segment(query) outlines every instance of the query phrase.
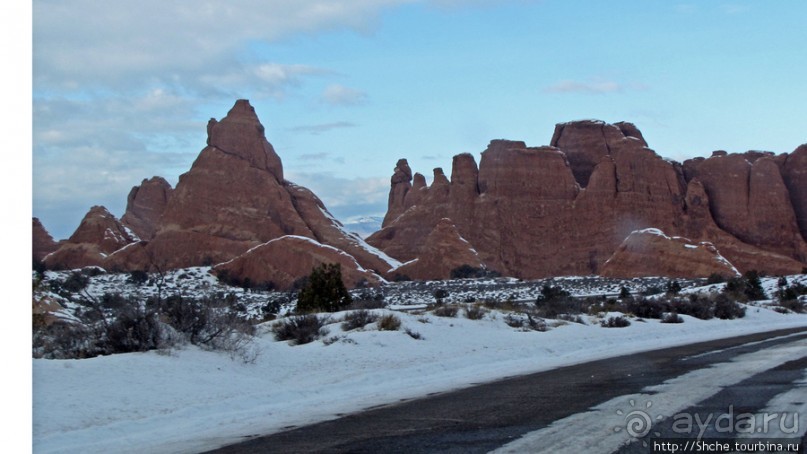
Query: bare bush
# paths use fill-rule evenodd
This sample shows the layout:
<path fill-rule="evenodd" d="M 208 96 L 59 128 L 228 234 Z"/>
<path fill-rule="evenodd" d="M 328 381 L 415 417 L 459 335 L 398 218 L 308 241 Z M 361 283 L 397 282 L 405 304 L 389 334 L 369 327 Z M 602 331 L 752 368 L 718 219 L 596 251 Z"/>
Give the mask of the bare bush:
<path fill-rule="evenodd" d="M 396 316 L 392 314 L 388 314 L 380 318 L 377 322 L 377 326 L 380 331 L 396 331 L 400 329 L 401 325 L 401 320 Z"/>
<path fill-rule="evenodd" d="M 343 331 L 347 331 L 364 328 L 368 324 L 374 323 L 378 320 L 378 316 L 366 310 L 362 309 L 353 311 L 347 313 L 341 327 Z"/>
<path fill-rule="evenodd" d="M 488 312 L 485 308 L 480 305 L 471 305 L 465 307 L 465 314 L 466 318 L 473 320 L 479 320 L 483 319 Z"/>
<path fill-rule="evenodd" d="M 314 314 L 307 314 L 288 317 L 279 321 L 272 326 L 272 330 L 277 341 L 290 341 L 294 345 L 298 345 L 307 344 L 328 334 L 324 328 L 329 318 L 321 318 Z"/>
<path fill-rule="evenodd" d="M 443 317 L 453 318 L 457 316 L 459 308 L 457 306 L 449 305 L 440 305 L 431 312 L 436 316 Z"/>
<path fill-rule="evenodd" d="M 618 328 L 630 326 L 630 321 L 623 316 L 611 316 L 607 319 L 602 321 L 600 326 L 607 328 Z"/>

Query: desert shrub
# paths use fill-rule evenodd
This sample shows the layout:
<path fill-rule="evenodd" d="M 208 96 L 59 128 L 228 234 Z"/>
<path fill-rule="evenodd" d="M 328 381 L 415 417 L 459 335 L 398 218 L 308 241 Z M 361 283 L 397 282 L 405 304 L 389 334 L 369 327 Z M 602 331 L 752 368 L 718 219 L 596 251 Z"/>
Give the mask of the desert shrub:
<path fill-rule="evenodd" d="M 667 310 L 667 303 L 661 300 L 653 300 L 642 297 L 627 301 L 625 307 L 626 311 L 640 318 L 660 319 Z"/>
<path fill-rule="evenodd" d="M 681 285 L 680 284 L 677 280 L 669 280 L 666 286 L 666 290 L 667 294 L 672 295 L 678 295 L 682 289 Z"/>
<path fill-rule="evenodd" d="M 163 344 L 163 329 L 156 311 L 143 309 L 139 307 L 131 307 L 123 311 L 108 325 L 106 335 L 106 354 L 149 351 L 160 348 Z"/>
<path fill-rule="evenodd" d="M 546 284 L 542 286 L 541 293 L 536 302 L 543 302 L 561 299 L 569 297 L 570 293 L 559 286 L 551 286 Z"/>
<path fill-rule="evenodd" d="M 347 331 L 364 328 L 367 325 L 375 322 L 378 320 L 378 316 L 364 309 L 352 311 L 347 313 L 341 327 L 343 331 Z"/>
<path fill-rule="evenodd" d="M 482 278 L 498 277 L 501 275 L 494 271 L 483 268 L 478 268 L 465 264 L 451 270 L 450 275 L 450 279 Z"/>
<path fill-rule="evenodd" d="M 709 297 L 699 294 L 692 294 L 685 298 L 675 298 L 670 300 L 669 309 L 675 313 L 687 315 L 704 320 L 708 320 L 714 317 L 714 306 L 713 302 Z"/>
<path fill-rule="evenodd" d="M 294 345 L 299 345 L 306 344 L 318 339 L 323 336 L 327 335 L 327 331 L 323 329 L 329 318 L 321 318 L 313 314 L 307 314 L 288 317 L 276 323 L 271 327 L 276 340 L 281 341 L 290 341 Z"/>
<path fill-rule="evenodd" d="M 745 308 L 737 302 L 729 299 L 726 295 L 722 294 L 715 297 L 714 302 L 714 308 L 713 310 L 714 316 L 720 319 L 729 319 L 742 318 L 745 316 L 746 312 Z"/>
<path fill-rule="evenodd" d="M 712 273 L 707 277 L 706 284 L 712 285 L 710 284 L 715 284 L 722 283 L 726 281 L 726 277 L 718 273 Z"/>
<path fill-rule="evenodd" d="M 578 315 L 572 314 L 560 314 L 556 319 L 574 323 L 582 324 L 586 324 L 584 320 L 581 315 L 577 314 Z"/>
<path fill-rule="evenodd" d="M 343 283 L 340 264 L 322 264 L 313 269 L 306 284 L 299 292 L 296 311 L 300 313 L 321 312 L 336 312 L 345 309 L 351 304 L 352 300 Z"/>
<path fill-rule="evenodd" d="M 135 270 L 130 272 L 128 279 L 127 277 L 127 282 L 139 286 L 141 286 L 147 282 L 149 277 L 147 272 L 142 270 Z"/>
<path fill-rule="evenodd" d="M 744 301 L 751 300 L 753 301 L 766 299 L 767 297 L 761 285 L 759 273 L 755 269 L 747 272 L 741 277 L 735 277 L 728 280 L 725 285 L 723 292 L 736 300 Z"/>
<path fill-rule="evenodd" d="M 630 326 L 630 322 L 626 317 L 619 315 L 621 316 L 611 316 L 601 322 L 601 327 L 612 328 L 618 328 Z"/>
<path fill-rule="evenodd" d="M 669 312 L 664 314 L 661 318 L 661 323 L 679 324 L 684 322 L 683 318 L 678 314 L 674 312 Z"/>
<path fill-rule="evenodd" d="M 534 317 L 528 313 L 520 313 L 516 314 L 508 314 L 504 317 L 504 321 L 509 327 L 518 328 L 524 331 L 530 331 L 530 330 L 543 332 L 549 329 L 544 319 Z"/>
<path fill-rule="evenodd" d="M 421 334 L 409 328 L 405 328 L 405 333 L 415 340 L 422 340 L 424 339 Z"/>
<path fill-rule="evenodd" d="M 436 289 L 433 293 L 433 295 L 437 303 L 438 304 L 442 304 L 442 301 L 450 295 L 448 291 L 444 289 L 440 288 L 441 289 Z"/>
<path fill-rule="evenodd" d="M 807 304 L 806 304 L 798 299 L 791 299 L 789 300 L 784 300 L 780 302 L 780 306 L 783 308 L 796 313 L 803 313 L 807 312 Z"/>
<path fill-rule="evenodd" d="M 396 316 L 392 314 L 388 314 L 380 318 L 377 322 L 377 326 L 380 331 L 396 331 L 400 329 L 401 325 L 401 320 Z"/>
<path fill-rule="evenodd" d="M 369 289 L 365 289 L 357 294 L 354 294 L 352 303 L 350 304 L 349 309 L 379 309 L 385 307 L 385 296 L 383 292 L 379 291 L 375 292 Z"/>
<path fill-rule="evenodd" d="M 663 293 L 664 291 L 661 287 L 653 285 L 646 287 L 644 291 L 640 293 L 644 296 L 648 296 L 657 295 Z"/>
<path fill-rule="evenodd" d="M 578 299 L 571 297 L 570 293 L 559 286 L 554 286 L 544 285 L 541 290 L 541 294 L 535 301 L 536 314 L 541 317 L 548 318 L 555 318 L 562 314 L 578 314 L 583 312 L 584 302 Z"/>
<path fill-rule="evenodd" d="M 480 305 L 470 305 L 465 307 L 465 314 L 466 318 L 473 320 L 479 320 L 483 319 L 488 312 L 485 308 Z"/>
<path fill-rule="evenodd" d="M 101 306 L 108 309 L 121 309 L 127 306 L 135 305 L 139 305 L 139 302 L 135 301 L 131 301 L 125 297 L 118 293 L 106 293 L 101 297 L 100 302 Z"/>
<path fill-rule="evenodd" d="M 392 280 L 395 282 L 405 282 L 412 281 L 412 280 L 409 276 L 404 274 L 397 273 L 393 276 Z"/>
<path fill-rule="evenodd" d="M 437 316 L 441 317 L 445 317 L 452 318 L 457 316 L 458 312 L 458 307 L 451 305 L 440 305 L 433 310 L 432 313 Z"/>
<path fill-rule="evenodd" d="M 622 299 L 627 299 L 632 297 L 631 293 L 629 288 L 623 285 L 620 289 L 619 298 Z"/>
<path fill-rule="evenodd" d="M 71 293 L 79 292 L 87 287 L 89 283 L 89 276 L 79 271 L 73 271 L 60 285 L 61 288 Z"/>
<path fill-rule="evenodd" d="M 42 276 L 47 269 L 47 268 L 43 261 L 33 258 L 32 261 L 32 270 L 38 274 L 36 275 Z"/>

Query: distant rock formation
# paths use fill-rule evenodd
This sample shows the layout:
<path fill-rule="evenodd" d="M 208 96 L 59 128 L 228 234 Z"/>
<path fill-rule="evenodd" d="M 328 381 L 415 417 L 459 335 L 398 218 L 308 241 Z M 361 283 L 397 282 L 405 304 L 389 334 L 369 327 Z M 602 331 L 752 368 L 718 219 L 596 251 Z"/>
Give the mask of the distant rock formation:
<path fill-rule="evenodd" d="M 485 265 L 503 274 L 524 278 L 597 274 L 632 231 L 655 227 L 671 235 L 691 238 L 696 242 L 710 242 L 742 272 L 752 269 L 770 273 L 799 273 L 807 261 L 801 213 L 807 213 L 806 146 L 789 155 L 773 156 L 769 153 L 751 152 L 741 156 L 717 153 L 715 157 L 678 163 L 665 160 L 650 149 L 638 128 L 630 123 L 608 124 L 600 121 L 588 120 L 557 124 L 550 147 L 528 147 L 522 141 L 492 140 L 478 162 L 468 153 L 454 156 L 450 181 L 437 169 L 431 187 L 416 172 L 410 188 L 405 177 L 412 171 L 399 159 L 390 194 L 391 207 L 382 229 L 366 240 L 396 259 L 410 261 L 423 255 L 426 239 L 442 218 L 451 218 L 459 234 L 472 245 Z"/>
<path fill-rule="evenodd" d="M 165 209 L 173 190 L 169 183 L 162 177 L 156 176 L 149 179 L 144 179 L 140 185 L 133 187 L 128 196 L 126 210 L 120 221 L 135 233 L 140 239 L 149 240 L 154 236 L 159 220 Z"/>
<path fill-rule="evenodd" d="M 320 251 L 334 249 L 354 259 L 363 271 L 360 278 L 377 283 L 381 278 L 370 274 L 385 273 L 401 263 L 369 245 L 357 235 L 347 232 L 311 191 L 285 180 L 281 160 L 265 137 L 263 127 L 248 100 L 239 100 L 220 122 L 212 118 L 208 124 L 208 141 L 189 171 L 181 176 L 174 190 L 163 178 L 154 177 L 131 189 L 123 222 L 137 233 L 141 240 L 135 243 L 134 235 L 112 247 L 102 247 L 97 254 L 83 246 L 82 254 L 68 261 L 53 259 L 51 266 L 99 265 L 114 271 L 169 269 L 223 263 L 239 258 L 238 264 L 255 262 L 255 257 L 241 257 L 247 251 L 283 237 L 287 239 L 259 250 L 274 250 L 282 245 L 293 245 L 295 254 L 285 253 L 260 258 L 262 265 L 296 275 L 295 279 L 311 272 L 310 264 L 328 255 Z M 351 278 L 357 276 L 348 261 L 342 266 Z M 288 279 L 275 273 L 276 285 L 283 285 Z M 308 238 L 305 247 L 287 238 Z M 250 274 L 256 270 L 245 265 Z"/>
<path fill-rule="evenodd" d="M 41 261 L 46 256 L 57 249 L 59 245 L 57 243 L 47 231 L 38 218 L 34 217 L 32 219 L 32 251 L 33 259 Z"/>
<path fill-rule="evenodd" d="M 43 261 L 49 269 L 71 269 L 89 266 L 103 266 L 108 255 L 138 240 L 132 232 L 122 225 L 120 221 L 103 206 L 93 206 L 84 217 L 76 231 L 55 251 L 45 257 Z"/>
<path fill-rule="evenodd" d="M 697 244 L 683 237 L 670 237 L 657 229 L 644 229 L 631 233 L 603 265 L 599 274 L 605 277 L 621 277 L 625 278 L 659 276 L 686 278 L 701 278 L 715 274 L 725 277 L 734 277 L 740 274 L 738 270 L 722 256 L 712 244 L 704 242 Z"/>

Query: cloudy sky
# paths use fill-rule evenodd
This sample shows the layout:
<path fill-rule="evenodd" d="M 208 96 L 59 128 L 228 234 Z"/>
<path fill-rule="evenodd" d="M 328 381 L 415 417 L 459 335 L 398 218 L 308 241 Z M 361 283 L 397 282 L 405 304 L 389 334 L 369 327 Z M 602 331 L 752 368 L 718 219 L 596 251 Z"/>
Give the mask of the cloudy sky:
<path fill-rule="evenodd" d="M 102 204 L 121 217 L 131 187 L 156 174 L 175 184 L 204 146 L 207 119 L 222 118 L 237 98 L 250 98 L 284 164 L 287 179 L 313 189 L 339 219 L 384 213 L 390 175 L 397 159 L 406 156 L 414 170 L 430 176 L 432 167 L 450 168 L 452 155 L 463 152 L 478 154 L 495 138 L 521 139 L 534 146 L 549 144 L 555 123 L 587 118 L 635 122 L 658 154 L 679 160 L 721 149 L 738 152 L 754 148 L 788 153 L 807 140 L 807 26 L 807 3 L 802 0 L 754 1 L 698 1 L 642 0 L 613 2 L 572 0 L 255 0 L 208 1 L 148 0 L 33 0 L 33 212 L 57 239 L 69 236 L 91 205 Z"/>

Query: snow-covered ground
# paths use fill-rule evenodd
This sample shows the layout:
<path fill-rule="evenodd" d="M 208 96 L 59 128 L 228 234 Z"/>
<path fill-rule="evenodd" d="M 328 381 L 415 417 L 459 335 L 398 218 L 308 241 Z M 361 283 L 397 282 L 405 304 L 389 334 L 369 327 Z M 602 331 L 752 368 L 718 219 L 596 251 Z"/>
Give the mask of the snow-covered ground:
<path fill-rule="evenodd" d="M 274 340 L 269 323 L 261 325 L 254 346 L 261 352 L 253 363 L 244 363 L 224 353 L 204 351 L 190 345 L 167 352 L 132 353 L 78 360 L 33 359 L 33 448 L 36 453 L 89 452 L 196 452 L 239 441 L 242 437 L 279 431 L 285 428 L 334 418 L 346 413 L 519 374 L 524 374 L 601 358 L 683 344 L 790 327 L 807 326 L 807 315 L 781 314 L 761 306 L 748 306 L 745 319 L 704 321 L 683 315 L 684 324 L 663 324 L 656 320 L 635 320 L 627 328 L 601 328 L 596 316 L 583 316 L 587 324 L 562 323 L 545 332 L 523 331 L 506 325 L 504 312 L 491 311 L 481 320 L 438 317 L 432 314 L 375 309 L 375 313 L 393 313 L 403 321 L 400 331 L 379 331 L 375 325 L 344 333 L 339 324 L 345 313 L 332 314 L 331 333 L 318 342 L 296 346 Z M 421 340 L 408 335 L 405 330 L 420 334 Z"/>

